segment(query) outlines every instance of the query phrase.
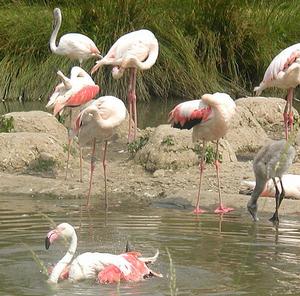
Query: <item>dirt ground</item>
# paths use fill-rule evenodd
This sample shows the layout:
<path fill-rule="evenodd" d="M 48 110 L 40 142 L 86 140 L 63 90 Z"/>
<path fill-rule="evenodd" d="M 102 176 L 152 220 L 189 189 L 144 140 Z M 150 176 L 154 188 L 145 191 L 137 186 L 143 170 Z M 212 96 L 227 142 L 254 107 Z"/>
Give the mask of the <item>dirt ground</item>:
<path fill-rule="evenodd" d="M 107 156 L 108 194 L 109 201 L 114 204 L 130 202 L 134 202 L 150 204 L 154 202 L 164 207 L 171 207 L 181 209 L 192 209 L 198 190 L 199 173 L 194 154 L 189 164 L 183 167 L 177 166 L 158 167 L 151 170 L 145 169 L 145 165 L 140 163 L 140 158 L 134 158 L 128 151 L 128 147 L 124 131 L 121 137 L 120 135 L 109 143 Z M 50 195 L 54 198 L 80 198 L 84 204 L 88 189 L 90 162 L 90 148 L 84 148 L 83 176 L 83 182 L 79 182 L 79 160 L 78 156 L 71 157 L 68 180 L 65 180 L 65 168 L 66 152 L 64 148 L 58 155 L 50 153 L 56 146 L 45 152 L 47 145 L 43 145 L 43 150 L 39 151 L 38 145 L 33 147 L 30 153 L 18 142 L 17 148 L 11 142 L 11 136 L 5 133 L 4 138 L 9 139 L 9 143 L 1 144 L 7 148 L 2 153 L 0 179 L 1 177 L 0 190 L 1 196 L 8 195 L 12 197 L 17 194 L 27 194 L 40 197 L 44 195 Z M 262 146 L 256 142 L 253 147 L 249 144 L 256 136 L 255 126 L 257 125 L 258 133 L 261 127 L 255 123 L 254 128 L 251 124 L 248 133 L 248 142 L 243 145 L 248 149 L 241 147 L 241 136 L 238 131 L 236 135 L 230 134 L 228 140 L 232 148 L 225 148 L 229 151 L 233 150 L 236 155 L 236 159 L 226 158 L 221 165 L 221 187 L 224 204 L 232 207 L 241 212 L 245 212 L 249 195 L 239 194 L 242 180 L 254 180 L 252 168 L 252 161 L 256 148 Z M 211 213 L 218 204 L 218 194 L 215 170 L 215 166 L 207 163 L 202 184 L 201 203 L 203 208 Z M 92 204 L 99 203 L 103 204 L 104 192 L 103 170 L 101 161 L 102 155 L 102 148 L 98 144 L 97 159 L 91 198 Z M 56 166 L 54 170 L 40 173 L 28 169 L 37 158 L 36 151 L 46 159 L 53 157 L 60 157 L 60 165 Z M 283 202 L 280 210 L 281 214 L 288 213 L 300 213 L 300 204 L 298 200 L 287 199 Z M 32 123 L 22 125 L 26 128 L 22 128 L 17 123 L 14 132 L 21 134 L 24 138 L 31 137 L 33 143 L 41 131 L 30 131 Z M 275 205 L 274 198 L 261 197 L 259 203 L 259 211 L 273 212 Z M 53 130 L 54 135 L 51 143 L 58 138 L 65 143 L 59 146 L 64 146 L 66 142 L 66 135 L 62 136 L 62 130 L 59 131 L 59 136 L 55 138 L 55 131 L 58 130 L 56 126 Z M 26 170 L 19 169 L 11 159 L 20 157 L 22 164 L 27 166 Z M 266 129 L 273 133 L 277 130 L 269 117 L 265 125 Z M 288 172 L 298 174 L 300 167 L 300 162 L 296 161 Z M 33 114 L 22 114 L 24 122 L 32 119 Z M 241 117 L 233 130 L 243 129 Z M 49 122 L 46 122 L 47 134 L 49 138 Z M 147 154 L 150 158 L 152 152 L 148 149 Z M 78 148 L 75 143 L 73 147 L 78 153 Z M 276 133 L 276 137 L 281 137 L 281 134 Z M 250 133 L 254 133 L 252 140 Z M 127 123 L 123 126 L 126 130 Z M 280 107 L 277 113 L 281 113 Z M 16 118 L 21 114 L 15 114 Z M 178 158 L 180 164 L 180 154 Z M 153 148 L 157 151 L 158 147 Z"/>

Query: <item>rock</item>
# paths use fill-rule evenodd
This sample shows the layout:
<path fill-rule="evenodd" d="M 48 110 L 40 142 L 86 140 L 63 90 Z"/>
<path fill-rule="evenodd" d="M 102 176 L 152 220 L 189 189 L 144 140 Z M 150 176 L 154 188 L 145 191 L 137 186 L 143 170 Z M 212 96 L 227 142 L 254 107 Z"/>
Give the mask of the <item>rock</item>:
<path fill-rule="evenodd" d="M 51 171 L 52 175 L 54 172 L 54 168 L 62 167 L 66 159 L 66 155 L 64 149 L 56 138 L 45 133 L 21 132 L 16 133 L 0 133 L 0 153 L 1 157 L 0 162 L 0 170 L 12 173 L 27 173 L 32 170 L 37 173 L 42 172 Z"/>
<path fill-rule="evenodd" d="M 158 169 L 160 170 L 156 170 L 153 174 L 153 177 L 158 178 L 164 177 L 165 173 L 165 171 L 161 169 Z"/>
<path fill-rule="evenodd" d="M 258 122 L 270 138 L 277 139 L 284 138 L 283 112 L 286 102 L 284 99 L 272 97 L 248 97 L 246 98 L 241 98 L 235 101 L 238 106 L 242 106 L 248 109 L 252 115 Z M 294 115 L 296 119 L 300 116 L 297 111 L 294 107 L 293 109 Z"/>
<path fill-rule="evenodd" d="M 149 139 L 146 145 L 137 152 L 134 158 L 136 162 L 142 164 L 146 170 L 153 172 L 162 169 L 164 170 L 169 169 L 174 169 L 190 167 L 198 164 L 199 160 L 198 161 L 199 148 L 201 151 L 201 146 L 192 142 L 191 130 L 181 130 L 173 128 L 169 125 L 160 125 L 149 135 Z M 223 161 L 237 161 L 233 151 L 228 142 L 220 139 L 220 153 L 222 156 Z"/>
<path fill-rule="evenodd" d="M 247 108 L 243 106 L 237 105 L 236 112 L 232 120 L 230 128 L 224 138 L 229 142 L 235 153 L 256 152 L 265 142 L 268 137 L 266 133 L 257 120 L 253 116 Z"/>
<path fill-rule="evenodd" d="M 62 144 L 67 144 L 67 130 L 54 116 L 47 112 L 39 111 L 29 111 L 27 112 L 16 112 L 8 113 L 4 115 L 7 118 L 13 117 L 14 119 L 13 123 L 14 127 L 13 132 L 27 132 L 38 133 L 42 132 L 53 136 Z"/>

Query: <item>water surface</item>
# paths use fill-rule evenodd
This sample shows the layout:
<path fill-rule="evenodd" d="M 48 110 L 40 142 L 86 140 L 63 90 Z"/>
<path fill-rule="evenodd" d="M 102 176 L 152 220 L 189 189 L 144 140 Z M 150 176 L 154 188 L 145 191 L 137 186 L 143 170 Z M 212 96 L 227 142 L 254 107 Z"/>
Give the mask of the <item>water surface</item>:
<path fill-rule="evenodd" d="M 299 263 L 300 253 L 300 218 L 291 216 L 281 217 L 280 227 L 277 232 L 268 221 L 266 216 L 261 215 L 261 220 L 256 224 L 252 223 L 248 215 L 237 211 L 222 217 L 214 214 L 207 214 L 197 217 L 185 210 L 166 209 L 140 205 L 114 204 L 106 216 L 101 205 L 96 205 L 88 212 L 81 208 L 79 200 L 46 198 L 33 198 L 26 196 L 1 196 L 0 223 L 0 295 L 154 295 L 171 295 L 170 283 L 176 286 L 180 295 L 297 295 L 300 282 Z M 164 279 L 155 278 L 136 283 L 122 283 L 118 285 L 99 285 L 90 281 L 73 284 L 65 282 L 54 287 L 47 284 L 47 276 L 42 273 L 39 265 L 33 257 L 32 252 L 47 265 L 57 262 L 64 254 L 66 248 L 63 243 L 55 242 L 47 252 L 44 248 L 44 239 L 52 224 L 44 215 L 46 215 L 56 223 L 67 222 L 77 227 L 78 238 L 78 254 L 87 251 L 120 253 L 124 251 L 127 240 L 145 256 L 151 256 L 158 248 L 160 252 L 158 260 L 152 267 L 155 271 L 162 272 Z M 176 282 L 170 279 L 170 275 L 176 276 Z M 171 267 L 167 249 L 172 257 Z M 170 267 L 176 270 L 170 273 Z"/>

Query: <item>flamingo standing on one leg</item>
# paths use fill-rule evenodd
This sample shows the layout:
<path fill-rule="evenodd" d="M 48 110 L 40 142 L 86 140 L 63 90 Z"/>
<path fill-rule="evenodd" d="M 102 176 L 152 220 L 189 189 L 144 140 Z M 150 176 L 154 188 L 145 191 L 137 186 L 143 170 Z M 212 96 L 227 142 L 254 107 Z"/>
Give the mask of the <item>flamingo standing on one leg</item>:
<path fill-rule="evenodd" d="M 54 29 L 51 35 L 50 42 L 50 48 L 53 53 L 66 56 L 71 59 L 77 59 L 81 65 L 83 61 L 92 57 L 101 57 L 100 53 L 94 42 L 88 37 L 82 34 L 76 33 L 70 33 L 66 34 L 61 37 L 58 45 L 56 45 L 56 41 L 57 35 L 61 25 L 62 19 L 61 11 L 58 7 L 53 10 L 53 15 L 54 19 L 53 23 L 54 25 Z"/>
<path fill-rule="evenodd" d="M 62 223 L 48 233 L 45 240 L 45 246 L 47 250 L 53 242 L 59 238 L 63 238 L 70 241 L 70 245 L 68 250 L 64 257 L 55 265 L 50 274 L 48 282 L 52 283 L 56 283 L 60 280 L 68 280 L 71 282 L 75 282 L 86 279 L 97 279 L 101 283 L 112 283 L 122 281 L 139 281 L 145 278 L 153 276 L 163 277 L 162 275 L 151 270 L 147 265 L 155 262 L 159 254 L 158 250 L 153 257 L 142 257 L 140 253 L 136 252 L 130 252 L 118 255 L 111 254 L 107 253 L 89 252 L 84 253 L 78 256 L 72 261 L 77 248 L 77 237 L 75 229 L 69 223 Z"/>
<path fill-rule="evenodd" d="M 54 93 L 52 94 L 46 107 L 53 109 L 53 115 L 55 116 L 63 111 L 65 107 L 77 107 L 86 103 L 94 98 L 98 94 L 100 90 L 99 86 L 95 84 L 92 78 L 82 68 L 75 66 L 71 70 L 70 78 L 66 77 L 61 71 L 58 71 L 57 74 L 60 78 L 63 81 L 55 87 Z M 73 137 L 71 128 L 68 132 L 68 152 L 66 172 L 66 179 L 67 179 L 71 142 Z M 82 160 L 81 149 L 80 152 L 80 181 L 82 181 Z M 70 120 L 72 119 L 72 115 L 70 113 Z"/>
<path fill-rule="evenodd" d="M 217 140 L 217 147 L 215 157 L 215 165 L 217 174 L 219 201 L 219 206 L 215 211 L 215 213 L 226 213 L 234 209 L 225 207 L 224 208 L 221 196 L 219 172 L 218 147 L 219 139 L 225 135 L 229 127 L 229 124 L 231 119 L 235 113 L 236 105 L 230 96 L 224 93 L 217 93 L 213 94 L 206 94 L 202 96 L 201 100 L 195 100 L 184 102 L 176 106 L 169 114 L 169 120 L 173 127 L 181 129 L 189 129 L 193 128 L 193 141 L 203 140 L 203 144 L 200 163 L 199 165 L 200 173 L 199 187 L 196 204 L 194 212 L 196 214 L 200 214 L 205 211 L 199 208 L 202 177 L 204 166 L 204 157 L 206 142 L 209 141 Z"/>
<path fill-rule="evenodd" d="M 78 134 L 79 145 L 82 147 L 92 144 L 91 168 L 90 177 L 89 189 L 87 197 L 87 207 L 89 207 L 93 173 L 95 166 L 95 151 L 96 141 L 104 141 L 103 165 L 105 188 L 105 206 L 106 210 L 108 207 L 106 179 L 106 155 L 108 139 L 113 135 L 114 129 L 120 125 L 125 120 L 127 113 L 124 103 L 118 98 L 111 96 L 103 96 L 94 101 L 87 107 L 81 111 L 76 120 L 74 130 L 75 134 Z"/>
<path fill-rule="evenodd" d="M 289 129 L 292 129 L 293 125 L 293 118 L 292 103 L 294 95 L 294 90 L 300 83 L 300 42 L 287 48 L 282 51 L 274 58 L 265 72 L 263 80 L 258 87 L 254 88 L 256 95 L 260 95 L 263 90 L 270 87 L 276 87 L 289 90 L 286 96 L 286 103 L 283 114 L 285 130 L 285 136 L 287 140 L 288 138 Z"/>
<path fill-rule="evenodd" d="M 281 140 L 275 141 L 261 148 L 255 157 L 253 163 L 253 168 L 255 175 L 256 180 L 255 187 L 251 195 L 251 197 L 247 205 L 248 210 L 252 217 L 254 221 L 258 221 L 257 212 L 257 201 L 259 197 L 264 190 L 267 182 L 270 179 L 272 179 L 274 184 L 275 189 L 275 193 L 276 207 L 275 212 L 269 220 L 275 225 L 279 225 L 278 210 L 283 199 L 285 195 L 285 192 L 283 184 L 282 179 L 283 174 L 287 171 L 290 165 L 291 165 L 296 153 L 295 149 L 285 140 Z M 280 182 L 281 188 L 281 193 L 279 190 L 278 185 L 276 181 L 275 177 L 278 177 Z"/>
<path fill-rule="evenodd" d="M 137 128 L 136 90 L 136 77 L 137 69 L 144 70 L 151 68 L 154 64 L 158 56 L 159 48 L 157 39 L 151 31 L 143 29 L 141 30 L 131 32 L 124 35 L 117 40 L 110 49 L 104 58 L 96 62 L 96 64 L 91 71 L 92 74 L 104 65 L 113 65 L 112 74 L 113 78 L 117 79 L 121 78 L 126 68 L 130 68 L 130 78 L 128 94 L 129 112 L 129 129 L 128 138 L 129 142 L 136 138 Z M 133 119 L 134 125 L 134 132 L 132 138 L 131 123 Z"/>

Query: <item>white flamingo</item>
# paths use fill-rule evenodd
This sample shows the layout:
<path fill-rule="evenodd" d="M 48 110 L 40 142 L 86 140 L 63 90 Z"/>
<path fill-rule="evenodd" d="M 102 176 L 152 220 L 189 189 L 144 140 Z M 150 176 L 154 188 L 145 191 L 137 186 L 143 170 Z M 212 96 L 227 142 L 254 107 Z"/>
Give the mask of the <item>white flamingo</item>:
<path fill-rule="evenodd" d="M 217 146 L 215 158 L 215 163 L 217 175 L 219 199 L 219 206 L 215 211 L 215 213 L 226 213 L 233 210 L 232 208 L 224 207 L 221 196 L 219 172 L 218 147 L 219 139 L 224 136 L 229 128 L 229 124 L 231 119 L 235 113 L 236 105 L 235 103 L 229 95 L 224 93 L 217 93 L 213 94 L 206 94 L 201 97 L 201 100 L 186 101 L 176 106 L 169 114 L 169 120 L 173 127 L 181 129 L 189 129 L 193 128 L 193 141 L 197 141 L 202 140 L 203 146 L 201 153 L 201 158 L 199 167 L 200 171 L 200 176 L 198 194 L 194 214 L 200 214 L 205 211 L 199 208 L 201 187 L 203 170 L 204 170 L 204 155 L 207 141 L 217 141 Z"/>
<path fill-rule="evenodd" d="M 66 107 L 70 108 L 70 121 L 72 118 L 72 108 L 80 106 L 85 104 L 94 98 L 98 94 L 100 90 L 99 86 L 95 84 L 93 80 L 88 73 L 81 68 L 76 66 L 71 69 L 70 78 L 66 77 L 61 71 L 58 71 L 57 74 L 60 78 L 63 81 L 57 85 L 46 106 L 49 109 L 53 109 L 53 115 L 61 114 Z M 71 144 L 73 137 L 73 133 L 72 129 L 69 129 L 68 134 L 68 151 L 66 171 L 66 178 L 67 180 L 68 168 L 70 153 Z M 82 152 L 80 148 L 80 181 L 82 181 Z"/>
<path fill-rule="evenodd" d="M 90 196 L 92 184 L 92 179 L 95 166 L 95 153 L 96 141 L 103 142 L 104 140 L 103 164 L 105 188 L 105 206 L 106 210 L 108 207 L 106 179 L 106 154 L 108 141 L 113 135 L 115 128 L 119 126 L 126 118 L 127 112 L 125 105 L 121 100 L 113 96 L 103 96 L 94 101 L 88 106 L 80 112 L 75 122 L 74 132 L 78 137 L 80 147 L 83 147 L 92 145 L 91 167 L 89 189 L 87 197 L 87 205 L 89 208 L 90 200 Z"/>
<path fill-rule="evenodd" d="M 136 138 L 137 128 L 136 92 L 136 77 L 137 69 L 146 70 L 152 67 L 157 60 L 159 49 L 158 41 L 152 32 L 148 30 L 142 29 L 143 30 L 134 31 L 121 36 L 113 45 L 105 56 L 101 60 L 97 61 L 95 66 L 91 70 L 92 74 L 104 65 L 113 65 L 112 74 L 113 78 L 118 79 L 122 77 L 124 72 L 127 68 L 130 69 L 130 78 L 128 92 L 129 114 L 129 127 L 128 140 L 131 141 Z M 134 133 L 132 138 L 131 123 L 132 119 L 134 123 Z"/>
<path fill-rule="evenodd" d="M 146 277 L 157 276 L 161 277 L 161 275 L 152 271 L 147 265 L 148 264 L 155 262 L 159 254 L 158 250 L 153 257 L 146 258 L 141 256 L 138 252 L 130 252 L 118 255 L 108 253 L 88 252 L 82 254 L 78 256 L 72 261 L 77 248 L 77 237 L 75 229 L 69 223 L 62 223 L 48 233 L 45 240 L 45 246 L 47 250 L 53 242 L 59 238 L 70 240 L 70 244 L 68 250 L 62 259 L 55 265 L 50 274 L 48 282 L 52 283 L 56 283 L 60 280 L 66 279 L 72 282 L 75 282 L 86 279 L 98 279 L 100 283 L 110 283 L 117 282 L 121 280 L 128 281 L 139 281 Z"/>
<path fill-rule="evenodd" d="M 94 57 L 101 57 L 100 53 L 94 42 L 88 37 L 82 34 L 76 33 L 69 33 L 62 36 L 57 46 L 56 41 L 57 35 L 61 25 L 62 19 L 61 11 L 58 7 L 53 10 L 54 24 L 54 29 L 51 35 L 50 40 L 50 48 L 53 53 L 60 55 L 67 56 L 68 58 L 78 60 L 81 65 L 84 60 Z"/>
<path fill-rule="evenodd" d="M 286 97 L 287 102 L 286 103 L 283 114 L 285 130 L 285 136 L 288 140 L 288 134 L 293 125 L 293 118 L 292 103 L 294 95 L 294 90 L 300 83 L 300 42 L 287 48 L 282 51 L 274 58 L 265 72 L 263 80 L 258 87 L 254 88 L 256 95 L 260 95 L 263 90 L 270 87 L 276 87 L 288 90 Z"/>

